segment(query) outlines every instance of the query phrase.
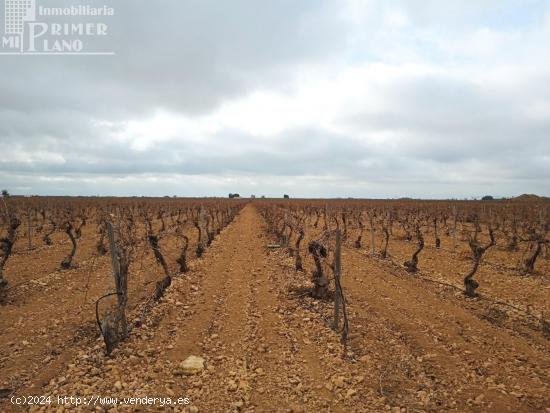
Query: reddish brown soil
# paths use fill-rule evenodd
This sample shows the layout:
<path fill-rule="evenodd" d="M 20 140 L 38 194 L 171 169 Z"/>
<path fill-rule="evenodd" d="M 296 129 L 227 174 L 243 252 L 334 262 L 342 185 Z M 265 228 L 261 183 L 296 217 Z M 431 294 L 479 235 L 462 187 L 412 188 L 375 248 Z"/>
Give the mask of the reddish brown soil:
<path fill-rule="evenodd" d="M 250 203 L 212 244 L 202 258 L 191 261 L 191 272 L 177 276 L 163 299 L 145 316 L 143 326 L 135 330 L 108 358 L 94 322 L 94 300 L 104 292 L 111 276 L 107 257 L 93 259 L 93 238 L 85 233 L 76 260 L 78 268 L 62 272 L 55 269 L 69 246 L 61 245 L 28 253 L 21 252 L 10 259 L 6 272 L 12 284 L 39 277 L 39 281 L 14 289 L 2 311 L 0 343 L 0 387 L 13 389 L 15 395 L 29 394 L 114 397 L 118 396 L 189 397 L 191 405 L 174 407 L 148 406 L 80 406 L 69 411 L 310 412 L 531 412 L 550 411 L 550 343 L 530 318 L 514 309 L 509 310 L 483 299 L 466 299 L 459 291 L 421 278 L 433 277 L 460 287 L 461 277 L 470 264 L 453 253 L 427 248 L 419 255 L 421 274 L 412 276 L 390 260 L 382 260 L 346 245 L 343 251 L 343 281 L 350 318 L 350 340 L 347 349 L 341 345 L 337 334 L 329 327 L 332 303 L 315 301 L 303 293 L 308 284 L 313 261 L 302 252 L 307 273 L 294 273 L 293 259 L 281 250 L 267 250 L 266 245 L 271 243 L 263 221 L 254 206 Z M 523 307 L 530 302 L 535 313 L 549 308 L 547 276 L 525 277 L 484 264 L 478 276 L 481 292 Z M 130 270 L 131 318 L 140 317 L 140 306 L 162 274 L 150 253 L 140 255 Z M 196 375 L 182 375 L 179 364 L 190 355 L 203 356 L 207 369 Z M 413 243 L 391 240 L 389 250 L 397 264 L 405 260 L 415 247 Z M 0 399 L 0 411 L 65 411 L 57 405 L 16 409 L 7 398 Z M 161 243 L 171 264 L 175 263 L 177 240 L 168 238 Z M 486 261 L 502 262 L 496 251 Z"/>
<path fill-rule="evenodd" d="M 541 254 L 535 265 L 536 273 L 532 275 L 523 275 L 518 269 L 520 260 L 527 245 L 522 244 L 519 251 L 507 251 L 499 246 L 491 247 L 483 257 L 482 263 L 475 276 L 480 285 L 479 293 L 528 309 L 535 314 L 550 313 L 550 260 L 547 254 Z M 437 280 L 447 282 L 462 288 L 463 278 L 468 272 L 472 265 L 471 252 L 466 241 L 457 238 L 457 248 L 453 249 L 453 239 L 449 236 L 441 235 L 441 248 L 436 249 L 433 234 L 425 235 L 425 247 L 419 255 L 419 261 L 418 268 L 425 274 Z M 401 265 L 410 258 L 417 246 L 416 240 L 408 241 L 399 239 L 400 231 L 396 230 L 389 242 L 388 251 L 395 262 Z M 365 240 L 362 252 L 369 254 L 371 250 L 370 243 L 370 235 L 367 229 L 364 235 Z M 382 243 L 382 238 L 378 233 L 375 242 L 375 248 L 378 252 Z M 349 239 L 355 239 L 352 234 Z"/>

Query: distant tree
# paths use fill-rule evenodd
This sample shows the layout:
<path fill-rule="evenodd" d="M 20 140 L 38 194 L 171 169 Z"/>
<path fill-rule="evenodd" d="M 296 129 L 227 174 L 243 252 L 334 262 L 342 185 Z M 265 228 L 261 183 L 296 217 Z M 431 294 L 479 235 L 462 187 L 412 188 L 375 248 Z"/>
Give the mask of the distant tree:
<path fill-rule="evenodd" d="M 241 196 L 237 193 L 230 193 L 229 196 L 229 198 L 238 198 Z"/>
<path fill-rule="evenodd" d="M 9 194 L 8 190 L 4 189 L 2 191 L 2 196 L 4 197 L 8 197 L 9 195 Z"/>
<path fill-rule="evenodd" d="M 284 193 L 284 198 L 287 199 L 291 198 L 288 196 L 290 195 L 285 194 Z"/>
<path fill-rule="evenodd" d="M 487 196 L 483 196 L 481 199 L 484 201 L 494 200 L 494 197 L 490 195 L 485 195 Z"/>

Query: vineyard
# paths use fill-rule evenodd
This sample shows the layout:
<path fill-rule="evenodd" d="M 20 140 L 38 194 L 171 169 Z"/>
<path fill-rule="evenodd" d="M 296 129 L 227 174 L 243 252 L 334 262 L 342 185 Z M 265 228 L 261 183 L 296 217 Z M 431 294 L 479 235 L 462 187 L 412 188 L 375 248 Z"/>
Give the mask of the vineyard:
<path fill-rule="evenodd" d="M 345 412 L 533 412 L 550 411 L 550 241 L 547 199 L 526 197 L 499 201 L 342 200 L 242 199 L 12 197 L 5 195 L 0 206 L 0 411 Z M 122 405 L 109 399 L 127 397 L 189 398 L 185 405 Z M 13 397 L 47 395 L 54 397 L 51 404 L 13 404 Z M 97 400 L 91 405 L 59 405 L 57 396 L 75 396 Z"/>

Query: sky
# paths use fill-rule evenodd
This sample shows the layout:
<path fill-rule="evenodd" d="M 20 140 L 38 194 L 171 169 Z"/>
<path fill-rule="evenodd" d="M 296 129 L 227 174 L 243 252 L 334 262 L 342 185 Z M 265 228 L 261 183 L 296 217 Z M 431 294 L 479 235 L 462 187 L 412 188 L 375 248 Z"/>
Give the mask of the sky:
<path fill-rule="evenodd" d="M 114 7 L 116 15 L 103 18 L 109 25 L 108 37 L 96 40 L 116 53 L 111 56 L 0 56 L 0 186 L 15 194 L 66 195 L 227 196 L 228 192 L 256 196 L 396 198 L 467 198 L 486 195 L 511 196 L 528 193 L 550 196 L 550 0 L 231 0 L 116 0 L 37 0 L 43 6 L 89 5 Z"/>

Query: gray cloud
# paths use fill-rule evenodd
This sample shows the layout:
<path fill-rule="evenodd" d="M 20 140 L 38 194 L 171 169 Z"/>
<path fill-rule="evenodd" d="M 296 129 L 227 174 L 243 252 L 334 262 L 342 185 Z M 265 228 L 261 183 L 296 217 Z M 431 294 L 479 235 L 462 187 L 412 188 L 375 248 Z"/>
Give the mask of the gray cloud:
<path fill-rule="evenodd" d="M 240 0 L 229 2 L 164 0 L 162 5 L 144 0 L 126 0 L 114 2 L 104 1 L 116 8 L 116 16 L 103 18 L 110 24 L 112 41 L 108 45 L 118 54 L 114 57 L 75 56 L 62 58 L 35 56 L 20 57 L 2 56 L 1 91 L 0 108 L 25 111 L 52 109 L 91 111 L 105 117 L 110 115 L 135 116 L 137 112 L 146 112 L 152 108 L 161 107 L 193 113 L 209 110 L 223 101 L 247 92 L 258 86 L 274 86 L 292 74 L 293 67 L 298 64 L 324 58 L 338 51 L 339 22 L 331 19 L 330 2 L 310 0 L 298 3 L 287 0 L 265 3 L 247 0 Z M 47 6 L 66 6 L 91 3 L 84 0 L 59 0 Z M 67 18 L 55 20 L 72 21 Z"/>
<path fill-rule="evenodd" d="M 233 192 L 279 195 L 282 191 L 304 196 L 414 196 L 435 197 L 505 195 L 532 192 L 550 195 L 546 182 L 550 176 L 550 93 L 549 70 L 550 12 L 545 2 L 534 2 L 526 11 L 518 1 L 485 1 L 466 6 L 463 2 L 431 2 L 429 7 L 418 7 L 419 2 L 294 1 L 163 1 L 126 0 L 113 3 L 117 14 L 109 19 L 115 56 L 0 56 L 0 185 L 21 193 L 153 195 L 222 195 Z M 88 4 L 84 1 L 58 0 L 55 5 Z M 528 41 L 528 53 L 520 46 Z"/>

